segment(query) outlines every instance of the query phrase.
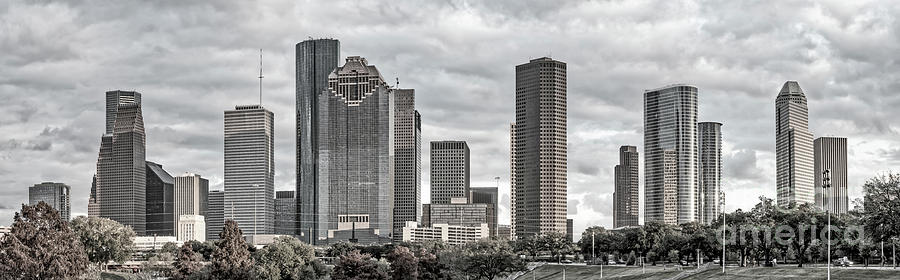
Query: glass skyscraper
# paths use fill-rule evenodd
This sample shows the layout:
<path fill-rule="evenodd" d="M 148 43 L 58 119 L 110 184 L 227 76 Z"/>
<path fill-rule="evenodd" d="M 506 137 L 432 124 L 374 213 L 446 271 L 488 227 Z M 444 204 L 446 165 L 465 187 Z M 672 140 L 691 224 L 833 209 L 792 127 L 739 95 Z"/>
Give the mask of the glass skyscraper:
<path fill-rule="evenodd" d="M 64 183 L 45 182 L 29 187 L 29 205 L 35 205 L 42 201 L 46 203 L 58 211 L 61 219 L 67 221 L 71 219 L 70 200 L 70 187 Z"/>
<path fill-rule="evenodd" d="M 106 132 L 101 138 L 101 142 L 97 165 L 96 201 L 99 205 L 99 216 L 111 219 L 127 226 L 131 226 L 137 235 L 141 236 L 146 234 L 146 174 L 145 151 L 146 147 L 144 126 L 142 117 L 140 93 L 127 91 L 111 91 L 106 93 L 106 126 Z"/>
<path fill-rule="evenodd" d="M 296 180 L 297 208 L 299 212 L 297 233 L 303 242 L 315 242 L 318 238 L 320 216 L 319 211 L 325 207 L 320 204 L 320 200 L 326 201 L 327 192 L 320 193 L 318 186 L 318 131 L 319 127 L 318 112 L 318 100 L 320 95 L 328 89 L 328 76 L 337 67 L 340 60 L 340 44 L 338 40 L 332 39 L 311 39 L 296 44 Z"/>
<path fill-rule="evenodd" d="M 698 162 L 697 116 L 698 88 L 690 85 L 677 84 L 645 91 L 644 96 L 645 209 L 645 222 L 661 222 L 672 225 L 696 221 L 698 217 Z"/>
<path fill-rule="evenodd" d="M 776 143 L 776 168 L 777 204 L 781 207 L 787 207 L 793 202 L 798 203 L 814 203 L 814 183 L 813 137 L 808 128 L 808 112 L 807 101 L 804 93 L 796 81 L 786 81 L 776 99 L 776 125 L 775 129 Z"/>

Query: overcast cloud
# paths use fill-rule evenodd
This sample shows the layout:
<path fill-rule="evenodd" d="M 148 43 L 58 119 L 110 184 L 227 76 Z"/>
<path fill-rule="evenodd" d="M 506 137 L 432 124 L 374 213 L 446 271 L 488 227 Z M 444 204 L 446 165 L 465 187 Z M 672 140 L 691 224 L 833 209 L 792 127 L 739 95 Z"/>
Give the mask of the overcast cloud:
<path fill-rule="evenodd" d="M 775 198 L 774 100 L 784 80 L 798 80 L 809 101 L 811 130 L 815 136 L 848 136 L 851 198 L 859 198 L 861 184 L 874 175 L 897 169 L 900 162 L 897 111 L 900 106 L 900 69 L 896 60 L 900 50 L 900 7 L 889 1 L 450 1 L 213 1 L 204 5 L 187 1 L 12 1 L 0 2 L 0 176 L 0 225 L 9 224 L 19 204 L 27 202 L 27 186 L 43 181 L 67 182 L 72 188 L 72 214 L 84 214 L 104 123 L 104 91 L 118 89 L 142 91 L 148 160 L 161 163 L 173 176 L 189 171 L 208 177 L 215 190 L 223 184 L 223 110 L 258 100 L 258 49 L 265 50 L 264 106 L 274 111 L 276 120 L 276 190 L 294 189 L 294 44 L 308 38 L 339 38 L 343 56 L 360 55 L 379 68 L 389 82 L 399 77 L 401 87 L 416 88 L 418 109 L 423 117 L 423 142 L 448 139 L 467 140 L 472 151 L 473 186 L 495 186 L 494 176 L 500 176 L 502 202 L 509 203 L 509 123 L 514 120 L 514 66 L 545 55 L 568 63 L 569 211 L 578 234 L 589 225 L 611 226 L 613 171 L 620 145 L 635 145 L 643 152 L 642 90 L 679 82 L 699 86 L 700 120 L 723 122 L 726 209 L 751 208 L 761 195 Z M 428 201 L 428 168 L 423 168 L 423 194 Z M 500 222 L 509 223 L 508 206 L 504 206 Z"/>

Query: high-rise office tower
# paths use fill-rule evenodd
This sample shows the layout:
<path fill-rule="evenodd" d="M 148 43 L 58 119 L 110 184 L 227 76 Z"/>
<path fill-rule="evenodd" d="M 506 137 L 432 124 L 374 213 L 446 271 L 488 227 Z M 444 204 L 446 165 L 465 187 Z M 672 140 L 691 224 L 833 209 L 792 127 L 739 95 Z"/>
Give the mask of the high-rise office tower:
<path fill-rule="evenodd" d="M 99 203 L 100 217 L 108 218 L 127 226 L 131 226 L 138 236 L 146 235 L 146 173 L 145 152 L 146 146 L 140 99 L 140 93 L 123 91 L 111 91 L 106 93 L 107 107 L 107 133 L 102 136 L 97 165 L 97 175 L 96 202 Z"/>
<path fill-rule="evenodd" d="M 224 111 L 224 184 L 226 208 L 225 218 L 235 220 L 243 233 L 248 235 L 267 234 L 272 234 L 274 230 L 274 139 L 273 113 L 259 105 L 236 106 L 234 110 Z"/>
<path fill-rule="evenodd" d="M 173 215 L 174 211 L 175 199 L 174 195 L 175 187 L 175 179 L 167 172 L 163 169 L 162 165 L 148 161 L 146 164 L 146 229 L 147 235 L 168 236 L 175 236 L 175 229 L 177 222 L 177 217 Z"/>
<path fill-rule="evenodd" d="M 619 164 L 615 166 L 614 171 L 615 181 L 613 227 L 616 228 L 628 226 L 639 226 L 639 154 L 635 146 L 621 146 L 619 152 Z"/>
<path fill-rule="evenodd" d="M 296 44 L 296 127 L 297 131 L 296 150 L 296 190 L 299 215 L 297 234 L 302 237 L 310 235 L 318 230 L 319 217 L 318 212 L 322 207 L 318 201 L 327 201 L 327 192 L 319 193 L 317 174 L 318 168 L 318 98 L 328 87 L 328 75 L 337 67 L 340 60 L 340 44 L 338 40 L 332 39 L 311 39 Z M 300 238 L 305 242 L 316 239 Z"/>
<path fill-rule="evenodd" d="M 224 191 L 220 190 L 209 191 L 208 197 L 209 201 L 208 217 L 206 215 L 206 228 L 207 240 L 219 240 L 219 235 L 222 231 L 224 227 L 225 212 Z"/>
<path fill-rule="evenodd" d="M 814 140 L 814 156 L 815 200 L 816 206 L 822 209 L 828 209 L 831 213 L 842 214 L 846 214 L 849 210 L 848 199 L 847 144 L 847 139 L 839 137 L 821 137 Z M 827 190 L 823 190 L 824 171 L 829 171 L 830 186 Z"/>
<path fill-rule="evenodd" d="M 492 205 L 494 212 L 489 221 L 491 236 L 495 236 L 498 231 L 499 202 L 498 187 L 472 187 L 470 190 L 470 204 L 487 204 Z"/>
<path fill-rule="evenodd" d="M 513 172 L 515 180 L 512 184 L 515 191 L 515 233 L 518 238 L 548 232 L 566 232 L 567 207 L 567 186 L 566 83 L 566 63 L 546 57 L 531 60 L 527 63 L 516 66 L 516 101 L 515 108 L 516 118 L 513 137 L 515 164 Z"/>
<path fill-rule="evenodd" d="M 198 215 L 206 217 L 208 210 L 208 204 L 209 184 L 208 180 L 197 174 L 189 173 L 185 173 L 175 178 L 174 191 L 174 218 L 176 221 L 183 215 Z"/>
<path fill-rule="evenodd" d="M 49 205 L 59 212 L 60 218 L 67 221 L 71 219 L 70 192 L 70 187 L 64 183 L 45 182 L 29 187 L 29 205 L 35 205 L 42 201 Z"/>
<path fill-rule="evenodd" d="M 207 234 L 205 233 L 206 228 L 205 217 L 201 215 L 194 215 L 187 214 L 178 216 L 177 234 L 176 236 L 178 241 L 192 241 L 205 242 Z"/>
<path fill-rule="evenodd" d="M 95 174 L 92 178 L 92 182 L 89 196 L 88 207 L 88 217 L 99 217 L 100 213 L 99 204 L 96 199 L 96 195 L 97 179 Z"/>
<path fill-rule="evenodd" d="M 470 150 L 465 141 L 432 141 L 430 144 L 430 170 L 431 192 L 431 204 L 449 204 L 452 198 L 469 198 L 470 186 Z"/>
<path fill-rule="evenodd" d="M 422 214 L 421 191 L 421 117 L 415 109 L 415 89 L 392 89 L 393 123 L 393 143 L 394 147 L 393 162 L 394 215 L 393 220 L 394 231 L 393 236 L 394 240 L 400 241 L 402 237 L 402 229 L 406 222 L 411 221 L 419 222 Z"/>
<path fill-rule="evenodd" d="M 776 99 L 776 125 L 775 129 L 776 143 L 776 165 L 777 205 L 783 207 L 787 207 L 793 202 L 800 203 L 814 203 L 814 188 L 812 134 L 808 129 L 808 110 L 806 98 L 797 81 L 786 81 Z"/>
<path fill-rule="evenodd" d="M 515 123 L 511 123 L 510 126 L 510 198 L 511 196 L 510 209 L 511 220 L 510 227 L 510 238 L 515 238 L 516 220 L 516 214 L 517 210 L 516 205 L 516 190 L 515 186 L 516 178 L 516 144 L 515 140 L 516 132 L 516 127 Z"/>
<path fill-rule="evenodd" d="M 392 214 L 394 195 L 391 182 L 394 131 L 391 118 L 393 114 L 391 88 L 386 84 L 375 66 L 369 65 L 365 59 L 358 56 L 351 56 L 346 59 L 346 63 L 329 75 L 329 88 L 318 97 L 318 190 L 319 196 L 317 216 L 319 217 L 318 232 L 314 232 L 313 239 L 327 242 L 356 239 L 363 243 L 389 241 L 393 229 Z"/>
<path fill-rule="evenodd" d="M 277 191 L 275 201 L 275 234 L 284 235 L 294 235 L 297 233 L 296 226 L 296 221 L 297 205 L 294 191 Z"/>
<path fill-rule="evenodd" d="M 141 104 L 141 95 L 139 92 L 131 91 L 125 91 L 118 90 L 106 92 L 106 111 L 105 118 L 106 122 L 105 129 L 105 134 L 113 134 L 115 126 L 116 116 L 120 105 L 127 104 Z"/>
<path fill-rule="evenodd" d="M 715 122 L 700 122 L 698 125 L 699 144 L 698 149 L 699 159 L 698 163 L 699 169 L 699 219 L 702 223 L 709 224 L 716 218 L 720 210 L 719 192 L 721 191 L 722 171 L 722 135 L 721 130 L 722 124 Z"/>
<path fill-rule="evenodd" d="M 645 208 L 645 222 L 662 222 L 668 224 L 679 224 L 698 220 L 697 163 L 698 159 L 697 120 L 698 89 L 690 85 L 677 84 L 645 91 L 644 100 Z"/>

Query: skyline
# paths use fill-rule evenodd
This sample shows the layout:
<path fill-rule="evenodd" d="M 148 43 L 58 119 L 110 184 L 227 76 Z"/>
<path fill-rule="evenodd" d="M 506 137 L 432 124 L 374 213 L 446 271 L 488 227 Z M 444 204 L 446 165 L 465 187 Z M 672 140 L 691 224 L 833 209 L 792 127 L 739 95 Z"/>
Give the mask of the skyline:
<path fill-rule="evenodd" d="M 72 216 L 84 214 L 102 128 L 103 92 L 120 88 L 143 93 L 144 122 L 147 126 L 147 159 L 162 164 L 172 175 L 187 172 L 209 175 L 211 190 L 223 188 L 221 112 L 236 105 L 255 104 L 258 97 L 256 73 L 260 46 L 266 53 L 263 105 L 275 111 L 275 190 L 294 190 L 294 44 L 310 36 L 339 38 L 343 56 L 360 55 L 375 61 L 390 83 L 398 76 L 403 88 L 416 88 L 424 143 L 436 140 L 464 140 L 471 144 L 473 164 L 472 187 L 494 186 L 494 176 L 501 176 L 501 204 L 509 204 L 508 123 L 514 120 L 514 65 L 549 54 L 569 65 L 569 216 L 575 219 L 576 238 L 587 225 L 611 225 L 613 174 L 619 145 L 634 145 L 644 155 L 640 103 L 643 90 L 676 83 L 689 83 L 699 86 L 699 120 L 723 122 L 723 183 L 727 210 L 751 208 L 760 194 L 775 199 L 774 100 L 780 85 L 787 80 L 799 80 L 808 98 L 810 130 L 816 138 L 831 135 L 848 138 L 850 200 L 858 198 L 863 180 L 900 165 L 898 125 L 890 123 L 890 109 L 900 105 L 893 58 L 898 46 L 889 44 L 874 50 L 858 43 L 866 41 L 896 42 L 897 26 L 865 33 L 867 27 L 886 23 L 890 16 L 873 12 L 880 7 L 804 8 L 797 19 L 786 19 L 776 4 L 770 19 L 739 24 L 724 15 L 698 27 L 696 18 L 656 22 L 667 32 L 658 34 L 638 24 L 625 28 L 643 7 L 630 8 L 624 3 L 563 5 L 544 11 L 488 6 L 438 7 L 449 15 L 433 20 L 426 13 L 386 3 L 387 11 L 364 4 L 359 11 L 381 15 L 374 27 L 352 29 L 353 24 L 308 28 L 304 25 L 334 14 L 317 15 L 286 7 L 287 15 L 270 6 L 238 7 L 218 6 L 252 27 L 226 26 L 206 30 L 214 35 L 235 27 L 243 35 L 193 38 L 196 31 L 180 31 L 167 23 L 145 23 L 145 17 L 105 19 L 90 26 L 81 22 L 95 12 L 126 7 L 98 6 L 96 10 L 67 10 L 68 4 L 29 5 L 9 3 L 1 23 L 24 23 L 23 33 L 0 35 L 10 53 L 0 64 L 0 96 L 9 101 L 1 105 L 0 132 L 7 136 L 0 143 L 0 177 L 5 187 L 0 192 L 0 224 L 9 225 L 13 212 L 27 200 L 27 187 L 48 180 L 72 186 Z M 591 19 L 578 11 L 583 8 L 603 15 L 603 9 L 621 9 L 586 29 L 617 39 L 611 43 L 591 38 L 569 24 Z M 756 32 L 754 27 L 765 28 L 766 20 L 795 22 L 825 18 L 819 26 L 780 25 L 789 27 Z M 101 38 L 111 35 L 134 39 L 134 47 L 103 46 Z M 709 19 L 701 8 L 666 3 L 665 8 Z M 660 48 L 648 43 L 668 41 L 679 34 L 699 41 Z M 254 23 L 264 16 L 281 23 L 303 22 L 293 29 Z M 21 16 L 40 18 L 50 12 L 61 14 L 42 25 Z M 428 170 L 423 168 L 423 203 L 428 201 Z M 438 20 L 462 17 L 472 20 L 461 26 Z M 536 17 L 549 21 L 547 28 L 540 28 L 527 18 Z M 175 14 L 189 16 L 197 7 L 174 10 Z M 33 51 L 13 46 L 17 41 L 34 45 Z M 257 9 L 261 17 L 240 13 L 239 9 Z M 390 11 L 403 11 L 412 19 L 392 17 Z M 621 36 L 643 28 L 644 32 L 626 40 Z M 533 40 L 558 33 L 556 40 Z M 730 24 L 740 27 L 729 33 L 722 29 Z M 55 46 L 61 40 L 71 40 L 69 47 Z M 150 3 L 149 10 L 170 11 Z M 573 17 L 560 22 L 552 18 L 561 15 Z M 500 222 L 508 225 L 508 207 Z M 204 14 L 211 25 L 219 18 Z M 841 15 L 860 15 L 854 21 Z M 513 33 L 531 31 L 529 37 Z"/>

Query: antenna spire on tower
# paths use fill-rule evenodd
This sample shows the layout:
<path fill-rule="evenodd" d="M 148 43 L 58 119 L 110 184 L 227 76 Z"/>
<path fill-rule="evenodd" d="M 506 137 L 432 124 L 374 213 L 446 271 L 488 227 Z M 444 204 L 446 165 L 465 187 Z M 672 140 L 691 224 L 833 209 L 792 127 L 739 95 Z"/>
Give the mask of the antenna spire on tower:
<path fill-rule="evenodd" d="M 259 77 L 259 104 L 261 107 L 262 103 L 262 79 L 264 78 L 263 73 L 263 58 L 262 49 L 260 49 L 260 57 L 259 74 L 258 79 Z"/>

